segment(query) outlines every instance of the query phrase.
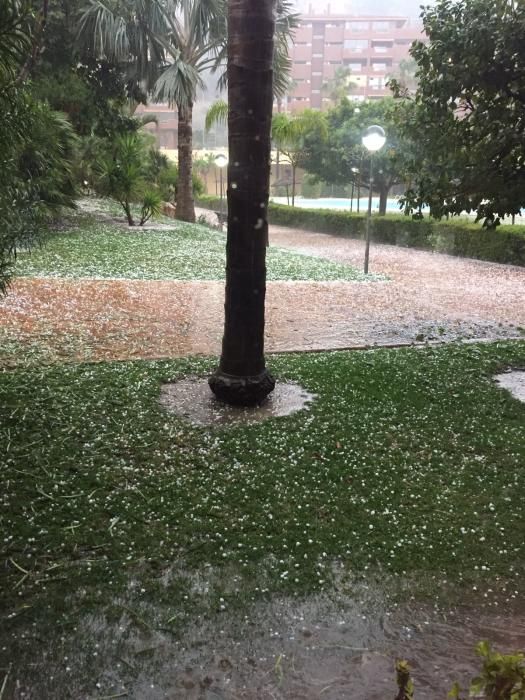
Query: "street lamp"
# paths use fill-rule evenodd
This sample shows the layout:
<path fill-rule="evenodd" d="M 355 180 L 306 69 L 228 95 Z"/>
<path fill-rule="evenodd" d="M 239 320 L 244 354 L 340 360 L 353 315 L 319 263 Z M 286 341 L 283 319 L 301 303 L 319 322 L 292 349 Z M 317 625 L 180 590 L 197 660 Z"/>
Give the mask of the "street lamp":
<path fill-rule="evenodd" d="M 352 182 L 351 197 L 351 206 L 350 211 L 352 214 L 353 208 L 354 189 L 355 185 L 355 176 L 358 172 L 359 174 L 359 169 L 355 167 L 351 167 L 351 171 L 354 175 Z"/>
<path fill-rule="evenodd" d="M 219 168 L 220 176 L 220 200 L 219 223 L 220 228 L 222 231 L 223 221 L 223 169 L 228 163 L 228 158 L 224 154 L 220 154 L 215 157 L 215 165 Z"/>
<path fill-rule="evenodd" d="M 369 199 L 366 226 L 366 238 L 365 249 L 364 272 L 366 275 L 368 273 L 370 238 L 370 225 L 372 209 L 373 175 L 373 153 L 379 151 L 384 145 L 386 141 L 386 137 L 384 129 L 377 125 L 372 125 L 366 129 L 362 137 L 362 144 L 370 153 Z"/>

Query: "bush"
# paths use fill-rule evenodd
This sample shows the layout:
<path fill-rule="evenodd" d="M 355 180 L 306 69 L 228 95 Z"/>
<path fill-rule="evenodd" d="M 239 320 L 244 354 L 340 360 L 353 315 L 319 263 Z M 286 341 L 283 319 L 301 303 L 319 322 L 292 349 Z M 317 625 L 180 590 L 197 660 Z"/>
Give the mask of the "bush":
<path fill-rule="evenodd" d="M 305 174 L 302 185 L 302 197 L 316 199 L 321 196 L 322 187 L 322 183 L 318 182 L 311 176 Z"/>
<path fill-rule="evenodd" d="M 495 262 L 525 266 L 525 226 L 501 226 L 495 229 L 486 229 L 477 224 L 462 222 L 439 222 L 428 218 L 417 220 L 401 215 L 373 216 L 371 224 L 371 240 L 379 243 L 423 249 L 457 256 L 468 257 Z M 365 238 L 366 220 L 365 215 L 336 210 L 305 209 L 270 203 L 269 210 L 269 219 L 271 224 L 354 238 Z M 208 196 L 199 198 L 200 205 L 213 209 L 218 209 L 221 201 L 215 197 Z"/>
<path fill-rule="evenodd" d="M 144 153 L 143 144 L 139 136 L 135 133 L 129 133 L 116 138 L 108 152 L 97 164 L 97 170 L 98 176 L 96 184 L 97 191 L 104 196 L 110 197 L 118 202 L 124 210 L 129 225 L 133 227 L 134 223 L 131 204 L 138 201 L 145 191 L 146 185 L 144 178 Z"/>
<path fill-rule="evenodd" d="M 0 231 L 0 293 L 6 293 L 17 248 L 27 248 L 42 239 L 48 222 L 59 214 L 62 207 L 74 207 L 75 188 L 73 174 L 73 166 L 76 138 L 70 125 L 63 115 L 53 111 L 46 105 L 34 101 L 26 89 L 10 85 L 0 91 L 0 110 L 3 115 L 0 126 L 0 217 L 2 224 Z"/>
<path fill-rule="evenodd" d="M 166 168 L 160 172 L 159 179 L 159 185 L 162 197 L 163 200 L 175 204 L 176 200 L 178 176 L 178 169 L 176 163 L 170 162 Z M 205 184 L 198 174 L 194 171 L 192 174 L 193 190 L 194 196 L 198 197 L 204 194 L 205 190 Z"/>

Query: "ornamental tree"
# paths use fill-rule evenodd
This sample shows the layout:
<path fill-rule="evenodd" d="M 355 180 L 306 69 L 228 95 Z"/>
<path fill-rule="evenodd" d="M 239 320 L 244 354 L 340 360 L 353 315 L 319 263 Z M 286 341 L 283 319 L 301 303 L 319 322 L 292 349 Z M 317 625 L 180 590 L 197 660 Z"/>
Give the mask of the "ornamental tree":
<path fill-rule="evenodd" d="M 370 156 L 361 143 L 362 134 L 371 124 L 378 124 L 385 129 L 387 140 L 385 147 L 374 155 L 374 189 L 379 195 L 380 200 L 379 213 L 385 215 L 388 195 L 393 185 L 406 183 L 406 159 L 415 151 L 416 146 L 409 134 L 402 133 L 400 126 L 406 121 L 413 110 L 413 105 L 409 100 L 386 98 L 365 103 L 356 103 L 345 99 L 336 107 L 327 112 L 327 136 L 323 140 L 306 136 L 302 155 L 299 165 L 317 178 L 331 184 L 347 185 L 353 182 L 366 187 L 370 187 Z"/>
<path fill-rule="evenodd" d="M 525 201 L 525 45 L 523 38 L 525 31 L 525 3 L 513 0 L 439 0 L 435 6 L 425 8 L 422 17 L 428 43 L 414 42 L 410 52 L 417 64 L 416 76 L 419 84 L 414 100 L 415 109 L 403 126 L 403 134 L 417 137 L 421 147 L 420 154 L 410 165 L 412 184 L 406 194 L 406 209 L 413 212 L 426 204 L 434 217 L 472 212 L 488 226 L 497 225 L 502 216 L 518 214 Z M 399 85 L 393 80 L 394 91 L 399 95 L 402 91 Z"/>

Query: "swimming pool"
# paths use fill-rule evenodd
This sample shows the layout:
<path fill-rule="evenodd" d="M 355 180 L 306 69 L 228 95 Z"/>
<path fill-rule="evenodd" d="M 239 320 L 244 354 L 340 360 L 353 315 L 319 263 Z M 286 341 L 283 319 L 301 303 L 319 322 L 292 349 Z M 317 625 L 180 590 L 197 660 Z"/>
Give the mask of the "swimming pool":
<path fill-rule="evenodd" d="M 327 198 L 309 199 L 301 197 L 296 197 L 295 202 L 295 207 L 318 209 L 337 209 L 350 211 L 351 202 L 350 198 Z M 400 213 L 399 201 L 396 197 L 387 199 L 387 211 L 394 213 Z M 359 199 L 359 211 L 364 214 L 367 211 L 368 203 L 368 197 Z M 286 197 L 271 197 L 273 202 L 286 205 L 288 202 Z M 372 197 L 372 211 L 378 211 L 379 205 L 379 197 Z M 357 212 L 357 198 L 353 199 L 353 211 Z"/>

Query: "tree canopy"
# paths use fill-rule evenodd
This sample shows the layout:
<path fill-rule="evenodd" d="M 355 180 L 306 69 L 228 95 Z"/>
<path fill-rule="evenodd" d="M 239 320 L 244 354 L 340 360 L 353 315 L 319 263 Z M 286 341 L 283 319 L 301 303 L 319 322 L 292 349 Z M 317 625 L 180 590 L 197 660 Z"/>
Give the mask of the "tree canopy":
<path fill-rule="evenodd" d="M 412 183 L 406 194 L 407 210 L 412 211 L 429 204 L 431 214 L 436 217 L 472 212 L 487 225 L 495 225 L 503 215 L 516 214 L 525 203 L 525 42 L 525 3 L 512 0 L 439 0 L 435 6 L 425 8 L 422 15 L 428 43 L 416 42 L 410 50 L 416 62 L 419 84 L 414 100 L 416 108 L 403 126 L 403 134 L 416 136 L 420 144 L 419 157 L 414 159 L 410 166 Z M 395 90 L 399 93 L 399 85 L 393 80 Z"/>
<path fill-rule="evenodd" d="M 356 103 L 345 99 L 337 106 L 327 112 L 326 116 L 328 128 L 326 138 L 321 140 L 310 134 L 305 134 L 304 147 L 299 165 L 317 178 L 331 184 L 344 185 L 355 182 L 368 187 L 370 178 L 370 156 L 361 143 L 362 134 L 369 125 L 378 124 L 385 129 L 387 141 L 382 150 L 374 154 L 374 189 L 380 194 L 380 213 L 385 212 L 388 193 L 392 186 L 406 182 L 406 161 L 415 148 L 415 144 L 408 134 L 404 134 L 400 127 L 413 110 L 413 104 L 409 100 L 387 98 L 363 103 Z"/>

